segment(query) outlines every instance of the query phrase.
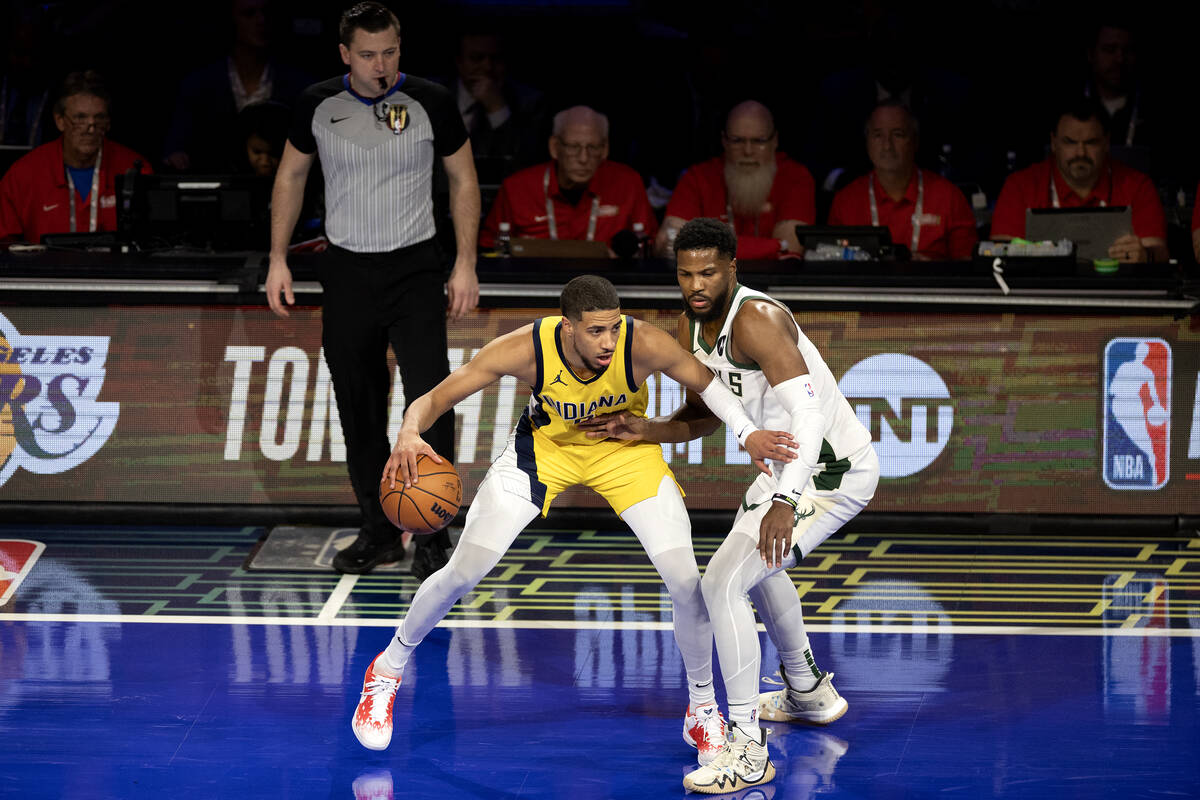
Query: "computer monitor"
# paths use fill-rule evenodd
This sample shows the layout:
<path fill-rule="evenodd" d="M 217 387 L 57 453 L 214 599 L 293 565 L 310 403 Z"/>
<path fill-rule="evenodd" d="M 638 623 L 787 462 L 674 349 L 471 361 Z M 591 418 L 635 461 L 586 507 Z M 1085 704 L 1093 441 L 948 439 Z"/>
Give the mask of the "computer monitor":
<path fill-rule="evenodd" d="M 816 226 L 796 225 L 797 239 L 806 250 L 813 250 L 820 244 L 838 245 L 844 243 L 850 246 L 856 246 L 868 252 L 876 259 L 888 258 L 895 255 L 889 229 L 883 226 Z"/>
<path fill-rule="evenodd" d="M 122 234 L 142 251 L 185 247 L 219 251 L 255 251 L 269 249 L 269 202 L 271 190 L 271 179 L 250 175 L 117 175 L 118 227 Z"/>
<path fill-rule="evenodd" d="M 1026 239 L 1031 241 L 1067 239 L 1075 243 L 1077 259 L 1085 261 L 1108 258 L 1108 248 L 1119 238 L 1133 231 L 1131 209 L 1128 205 L 1090 208 L 1069 208 L 1026 209 Z"/>

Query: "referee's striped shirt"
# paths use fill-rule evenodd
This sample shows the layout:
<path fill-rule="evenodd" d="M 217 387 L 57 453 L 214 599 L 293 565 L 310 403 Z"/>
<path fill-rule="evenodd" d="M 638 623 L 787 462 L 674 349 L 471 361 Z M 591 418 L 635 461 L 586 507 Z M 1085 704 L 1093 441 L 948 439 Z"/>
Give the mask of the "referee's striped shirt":
<path fill-rule="evenodd" d="M 435 233 L 431 189 L 434 159 L 454 154 L 467 141 L 468 135 L 450 90 L 430 81 L 403 73 L 384 98 L 365 98 L 350 89 L 348 74 L 309 86 L 299 98 L 288 137 L 292 145 L 303 154 L 318 153 L 325 179 L 326 235 L 330 242 L 349 251 L 368 253 L 386 252 L 431 239 Z M 384 104 L 405 106 L 409 120 L 400 134 L 394 134 L 381 119 Z"/>

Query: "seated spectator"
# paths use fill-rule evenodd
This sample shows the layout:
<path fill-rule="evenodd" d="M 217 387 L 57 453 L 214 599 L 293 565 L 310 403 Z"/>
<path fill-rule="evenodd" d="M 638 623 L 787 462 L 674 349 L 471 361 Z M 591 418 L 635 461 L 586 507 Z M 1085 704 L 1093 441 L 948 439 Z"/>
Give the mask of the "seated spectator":
<path fill-rule="evenodd" d="M 875 169 L 855 180 L 835 195 L 828 221 L 830 225 L 887 226 L 894 243 L 907 246 L 917 260 L 966 260 L 971 258 L 978 239 L 974 215 L 961 190 L 937 173 L 917 167 L 915 160 L 918 148 L 919 126 L 911 111 L 900 101 L 890 99 L 879 103 L 868 119 L 865 132 L 868 157 Z"/>
<path fill-rule="evenodd" d="M 647 237 L 652 237 L 658 228 L 639 173 L 628 166 L 607 160 L 609 123 L 606 116 L 584 106 L 575 106 L 555 115 L 549 145 L 551 161 L 521 170 L 505 179 L 480 233 L 480 245 L 485 248 L 494 247 L 501 222 L 511 223 L 511 237 L 522 237 L 612 242 L 614 236 L 641 222 Z"/>
<path fill-rule="evenodd" d="M 45 134 L 49 124 L 50 83 L 46 77 L 49 71 L 46 60 L 50 49 L 48 27 L 41 18 L 31 13 L 19 14 L 11 12 L 0 17 L 0 25 L 7 29 L 0 57 L 0 145 L 33 147 L 43 143 L 48 138 Z"/>
<path fill-rule="evenodd" d="M 1200 185 L 1198 185 L 1194 205 L 1191 225 L 1192 233 L 1193 252 L 1195 260 L 1200 264 Z"/>
<path fill-rule="evenodd" d="M 502 39 L 498 34 L 474 30 L 461 33 L 455 61 L 456 77 L 449 86 L 456 94 L 457 104 L 470 137 L 473 156 L 481 163 L 480 178 L 482 183 L 498 182 L 516 169 L 533 164 L 542 158 L 541 142 L 545 132 L 545 112 L 542 93 L 509 79 Z"/>
<path fill-rule="evenodd" d="M 1032 208 L 1085 208 L 1115 206 L 1131 206 L 1133 231 L 1118 238 L 1108 249 L 1111 257 L 1127 263 L 1165 260 L 1167 256 L 1165 215 L 1159 196 L 1151 180 L 1145 175 L 1109 157 L 1108 115 L 1094 98 L 1080 98 L 1064 104 L 1055 119 L 1050 139 L 1051 155 L 1043 161 L 1014 173 L 1006 180 L 996 203 L 991 224 L 991 238 L 1001 241 L 1025 236 L 1025 210 Z"/>
<path fill-rule="evenodd" d="M 36 148 L 16 162 L 0 181 L 0 240 L 23 240 L 36 244 L 46 233 L 113 231 L 117 230 L 115 176 L 133 170 L 151 173 L 149 162 L 134 151 L 106 138 L 110 123 L 110 95 L 96 72 L 75 72 L 67 76 L 54 108 L 53 119 L 62 136 Z"/>
<path fill-rule="evenodd" d="M 203 172 L 220 172 L 232 143 L 230 134 L 237 130 L 236 117 L 248 104 L 272 100 L 290 105 L 303 89 L 313 82 L 308 76 L 277 61 L 272 57 L 268 13 L 270 6 L 267 0 L 231 0 L 232 45 L 229 53 L 217 61 L 186 76 L 182 81 L 164 147 L 166 165 L 178 171 Z"/>
<path fill-rule="evenodd" d="M 1100 101 L 1110 118 L 1110 141 L 1117 146 L 1130 147 L 1150 144 L 1154 131 L 1153 119 L 1147 127 L 1145 99 L 1137 74 L 1137 53 L 1133 26 L 1126 21 L 1115 19 L 1106 19 L 1095 27 L 1088 50 L 1088 77 L 1084 85 L 1084 94 Z"/>
<path fill-rule="evenodd" d="M 688 220 L 699 217 L 717 218 L 732 225 L 738 237 L 738 257 L 744 259 L 774 258 L 782 254 L 800 254 L 801 250 L 795 231 L 797 224 L 809 225 L 815 222 L 814 182 L 807 168 L 777 151 L 778 135 L 771 112 L 759 102 L 745 101 L 730 110 L 722 137 L 724 155 L 693 166 L 681 177 L 667 206 L 665 219 L 656 241 L 656 251 L 663 256 L 670 256 L 672 235 Z"/>
<path fill-rule="evenodd" d="M 291 113 L 287 106 L 272 100 L 246 106 L 238 115 L 238 126 L 241 133 L 239 145 L 233 159 L 233 172 L 253 174 L 260 177 L 273 178 L 277 170 L 287 136 Z"/>

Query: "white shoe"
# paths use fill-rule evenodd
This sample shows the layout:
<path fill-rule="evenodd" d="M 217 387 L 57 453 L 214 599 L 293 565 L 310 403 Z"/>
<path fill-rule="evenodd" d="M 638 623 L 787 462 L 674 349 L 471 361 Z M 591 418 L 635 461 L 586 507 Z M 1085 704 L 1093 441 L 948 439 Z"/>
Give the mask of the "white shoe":
<path fill-rule="evenodd" d="M 361 695 L 352 722 L 352 728 L 357 739 L 365 747 L 372 750 L 383 750 L 388 747 L 392 735 L 393 721 L 393 708 L 396 692 L 402 680 L 398 677 L 388 677 L 375 672 L 375 664 L 383 654 L 381 653 L 372 662 L 365 674 Z"/>
<path fill-rule="evenodd" d="M 823 673 L 816 686 L 808 691 L 800 691 L 790 688 L 785 674 L 781 665 L 780 673 L 784 680 L 785 689 L 760 695 L 759 710 L 760 720 L 775 722 L 795 722 L 814 725 L 826 725 L 838 719 L 846 713 L 849 704 L 838 694 L 832 683 L 833 672 Z"/>
<path fill-rule="evenodd" d="M 683 736 L 685 742 L 697 749 L 697 762 L 702 766 L 711 762 L 724 748 L 726 737 L 726 723 L 715 702 L 692 708 L 690 704 L 684 719 Z"/>
<path fill-rule="evenodd" d="M 729 725 L 725 748 L 708 764 L 688 774 L 683 780 L 683 786 L 688 791 L 709 794 L 722 794 L 739 791 L 749 787 L 767 783 L 775 778 L 775 769 L 769 758 L 766 742 L 766 730 L 761 730 L 761 738 L 756 740 L 747 736 L 735 722 Z"/>

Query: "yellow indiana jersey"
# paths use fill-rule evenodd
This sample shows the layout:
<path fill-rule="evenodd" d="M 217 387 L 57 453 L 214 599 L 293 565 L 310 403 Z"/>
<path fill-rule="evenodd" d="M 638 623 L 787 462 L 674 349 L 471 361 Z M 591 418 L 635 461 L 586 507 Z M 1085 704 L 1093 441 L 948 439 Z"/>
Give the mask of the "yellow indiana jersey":
<path fill-rule="evenodd" d="M 605 370 L 588 379 L 581 379 L 573 373 L 563 353 L 561 337 L 561 316 L 536 319 L 533 331 L 536 361 L 536 378 L 526 416 L 533 430 L 558 444 L 593 445 L 606 440 L 590 439 L 576 424 L 597 415 L 624 410 L 645 417 L 648 395 L 646 384 L 635 386 L 632 361 L 632 317 L 624 316 L 612 360 Z"/>

